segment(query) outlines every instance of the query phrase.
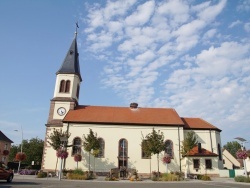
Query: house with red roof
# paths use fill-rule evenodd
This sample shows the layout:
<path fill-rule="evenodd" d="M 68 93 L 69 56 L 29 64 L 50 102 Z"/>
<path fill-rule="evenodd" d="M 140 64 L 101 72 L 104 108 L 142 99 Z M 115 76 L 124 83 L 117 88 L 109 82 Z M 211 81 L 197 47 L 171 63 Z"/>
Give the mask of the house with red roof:
<path fill-rule="evenodd" d="M 9 157 L 9 151 L 10 153 L 11 144 L 14 142 L 8 138 L 1 130 L 0 132 L 0 161 L 4 163 L 6 165 L 7 165 Z"/>
<path fill-rule="evenodd" d="M 221 156 L 221 144 L 220 129 L 206 121 L 200 118 L 184 117 L 180 117 L 174 108 L 149 108 L 141 107 L 136 103 L 132 103 L 126 107 L 114 106 L 102 106 L 82 105 L 78 104 L 80 87 L 82 80 L 80 69 L 77 45 L 77 32 L 61 66 L 56 73 L 56 78 L 54 95 L 50 103 L 49 116 L 46 125 L 45 145 L 44 149 L 42 167 L 43 170 L 54 170 L 57 159 L 56 152 L 48 143 L 48 136 L 52 133 L 54 129 L 60 129 L 64 131 L 68 131 L 71 135 L 68 139 L 68 145 L 73 146 L 67 148 L 69 155 L 64 164 L 64 168 L 69 169 L 77 168 L 77 164 L 74 160 L 74 154 L 82 154 L 83 160 L 78 163 L 78 167 L 88 171 L 89 166 L 96 172 L 108 172 L 113 168 L 121 168 L 121 167 L 137 169 L 140 174 L 149 174 L 153 171 L 157 171 L 157 160 L 156 156 L 148 157 L 141 151 L 142 137 L 152 132 L 152 129 L 159 130 L 164 133 L 165 143 L 165 150 L 160 155 L 161 159 L 167 153 L 171 158 L 171 162 L 168 166 L 168 171 L 180 171 L 185 172 L 188 168 L 189 173 L 197 173 L 214 175 L 219 174 L 218 170 L 223 168 L 223 164 Z M 89 133 L 90 128 L 97 134 L 101 147 L 96 158 L 84 151 L 83 146 L 83 137 Z M 200 145 L 194 148 L 185 155 L 183 157 L 180 152 L 183 141 L 190 130 L 196 133 Z M 166 169 L 164 164 L 160 162 L 160 171 L 165 173 Z"/>

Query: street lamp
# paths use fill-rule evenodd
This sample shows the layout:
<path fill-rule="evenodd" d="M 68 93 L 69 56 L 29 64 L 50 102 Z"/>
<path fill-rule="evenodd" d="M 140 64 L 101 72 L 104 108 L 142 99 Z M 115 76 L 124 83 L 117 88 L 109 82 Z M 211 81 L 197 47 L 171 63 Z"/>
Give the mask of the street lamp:
<path fill-rule="evenodd" d="M 239 137 L 234 138 L 240 141 L 241 141 L 241 149 L 243 152 L 244 148 L 244 143 L 248 140 L 244 140 L 246 139 Z M 244 172 L 245 176 L 247 176 L 247 172 L 245 159 L 243 158 Z"/>
<path fill-rule="evenodd" d="M 64 151 L 64 145 L 66 141 L 67 143 L 67 139 L 69 138 L 65 137 L 60 137 L 60 141 L 63 145 L 62 151 Z M 63 159 L 61 156 L 60 172 L 59 173 L 59 180 L 61 180 L 62 169 Z"/>
<path fill-rule="evenodd" d="M 22 124 L 21 126 L 21 152 L 22 154 L 23 140 L 23 133 Z M 18 173 L 19 173 L 21 162 L 20 160 L 19 162 L 18 169 Z M 20 130 L 13 130 L 17 132 Z"/>

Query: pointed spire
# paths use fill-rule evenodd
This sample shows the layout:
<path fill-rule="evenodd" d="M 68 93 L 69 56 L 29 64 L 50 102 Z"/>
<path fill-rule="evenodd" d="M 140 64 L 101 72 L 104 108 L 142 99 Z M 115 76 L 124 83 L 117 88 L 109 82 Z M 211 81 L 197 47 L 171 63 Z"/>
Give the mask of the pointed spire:
<path fill-rule="evenodd" d="M 56 74 L 75 74 L 79 76 L 80 80 L 81 81 L 82 81 L 81 74 L 80 74 L 79 57 L 77 45 L 77 39 L 76 41 L 77 34 L 77 30 L 76 28 L 76 33 L 75 38 L 74 38 L 66 56 L 60 68 L 57 72 Z M 77 26 L 78 28 L 78 25 Z"/>

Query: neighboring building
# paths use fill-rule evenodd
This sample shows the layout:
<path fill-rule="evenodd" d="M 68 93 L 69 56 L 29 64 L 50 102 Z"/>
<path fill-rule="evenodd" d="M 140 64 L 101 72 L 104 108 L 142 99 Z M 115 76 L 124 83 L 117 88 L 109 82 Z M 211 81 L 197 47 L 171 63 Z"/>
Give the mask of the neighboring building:
<path fill-rule="evenodd" d="M 0 132 L 0 159 L 3 163 L 7 165 L 9 159 L 9 155 L 11 146 L 12 145 L 10 144 L 14 142 L 8 138 L 1 130 Z"/>
<path fill-rule="evenodd" d="M 224 169 L 237 169 L 241 167 L 241 165 L 239 161 L 225 149 L 223 149 L 223 159 Z"/>
<path fill-rule="evenodd" d="M 147 108 L 139 107 L 138 104 L 134 103 L 127 107 L 98 106 L 78 105 L 80 86 L 82 79 L 80 72 L 76 35 L 60 68 L 56 75 L 56 80 L 54 94 L 50 106 L 49 116 L 46 127 L 45 143 L 42 166 L 42 170 L 54 170 L 56 163 L 56 153 L 48 143 L 48 137 L 52 132 L 54 128 L 70 132 L 71 136 L 68 140 L 68 144 L 74 146 L 67 148 L 69 155 L 64 165 L 66 169 L 74 169 L 77 165 L 73 158 L 74 154 L 79 153 L 83 155 L 83 160 L 78 163 L 78 167 L 87 170 L 90 164 L 92 170 L 100 172 L 107 172 L 112 168 L 118 168 L 122 166 L 129 168 L 136 168 L 138 172 L 148 174 L 152 171 L 157 171 L 157 157 L 152 155 L 152 159 L 147 158 L 141 150 L 142 135 L 146 136 L 154 128 L 163 132 L 165 139 L 166 150 L 160 154 L 160 158 L 166 153 L 172 156 L 171 162 L 168 166 L 168 171 L 184 171 L 187 167 L 192 172 L 205 174 L 205 169 L 201 166 L 193 166 L 194 161 L 200 161 L 200 164 L 206 163 L 208 168 L 214 170 L 207 170 L 207 174 L 218 174 L 218 170 L 223 168 L 221 153 L 221 141 L 220 134 L 221 130 L 211 124 L 200 118 L 196 118 L 180 117 L 174 109 L 170 108 Z M 185 165 L 180 152 L 182 143 L 188 131 L 194 131 L 205 152 L 205 155 L 192 156 L 192 160 L 189 161 L 189 166 Z M 98 157 L 95 159 L 91 156 L 89 162 L 89 155 L 84 150 L 82 146 L 83 142 L 83 136 L 89 134 L 89 128 L 98 135 L 101 147 Z M 160 161 L 160 171 L 165 173 L 166 167 Z"/>

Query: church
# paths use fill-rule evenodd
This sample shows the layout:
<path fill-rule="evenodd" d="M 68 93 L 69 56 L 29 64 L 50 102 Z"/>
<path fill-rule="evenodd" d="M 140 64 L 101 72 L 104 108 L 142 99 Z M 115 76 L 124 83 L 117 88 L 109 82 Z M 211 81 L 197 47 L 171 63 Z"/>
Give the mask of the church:
<path fill-rule="evenodd" d="M 71 134 L 67 141 L 72 147 L 66 148 L 69 154 L 64 164 L 65 169 L 74 169 L 77 167 L 86 170 L 90 169 L 96 172 L 108 172 L 113 168 L 118 168 L 123 167 L 137 169 L 139 174 L 149 174 L 153 171 L 157 171 L 157 159 L 156 154 L 148 158 L 142 151 L 141 145 L 143 137 L 152 132 L 153 127 L 156 131 L 160 130 L 164 134 L 165 146 L 165 150 L 160 155 L 160 160 L 166 153 L 171 157 L 171 161 L 167 166 L 160 161 L 159 171 L 163 173 L 167 170 L 172 172 L 181 171 L 186 173 L 216 175 L 219 175 L 219 169 L 223 169 L 223 164 L 221 150 L 221 139 L 220 134 L 221 130 L 208 122 L 200 118 L 184 117 L 180 117 L 174 108 L 145 108 L 134 102 L 125 107 L 109 106 L 100 106 L 82 105 L 78 104 L 80 88 L 82 80 L 80 71 L 78 47 L 77 44 L 77 31 L 60 69 L 56 73 L 56 77 L 54 95 L 50 102 L 49 116 L 46 125 L 46 130 L 45 141 L 42 165 L 42 170 L 47 171 L 54 171 L 57 160 L 56 151 L 48 144 L 48 136 L 52 133 L 54 129 L 60 129 L 63 131 L 67 131 Z M 89 134 L 90 129 L 97 134 L 99 142 L 101 147 L 97 157 L 90 156 L 83 148 L 83 136 Z M 189 131 L 195 132 L 199 144 L 188 152 L 184 157 L 180 154 L 182 143 Z M 77 164 L 74 160 L 74 154 L 82 154 L 82 161 Z M 58 171 L 60 165 L 57 165 Z"/>

